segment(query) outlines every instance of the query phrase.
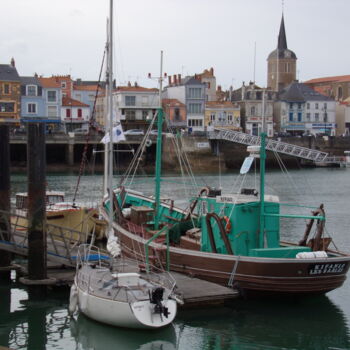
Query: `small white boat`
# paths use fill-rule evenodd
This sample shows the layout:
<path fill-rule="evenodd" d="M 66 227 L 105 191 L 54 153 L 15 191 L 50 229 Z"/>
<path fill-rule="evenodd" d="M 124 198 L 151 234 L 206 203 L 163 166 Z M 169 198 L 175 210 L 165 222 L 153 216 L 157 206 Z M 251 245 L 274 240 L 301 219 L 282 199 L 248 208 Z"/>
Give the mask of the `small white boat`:
<path fill-rule="evenodd" d="M 159 328 L 168 325 L 174 320 L 177 310 L 177 302 L 172 298 L 175 284 L 170 275 L 146 273 L 138 271 L 138 265 L 132 260 L 127 261 L 121 258 L 115 259 L 105 254 L 101 254 L 98 248 L 83 243 L 79 248 L 77 259 L 77 271 L 71 291 L 69 309 L 72 314 L 78 306 L 80 311 L 91 319 L 114 326 L 132 328 Z"/>

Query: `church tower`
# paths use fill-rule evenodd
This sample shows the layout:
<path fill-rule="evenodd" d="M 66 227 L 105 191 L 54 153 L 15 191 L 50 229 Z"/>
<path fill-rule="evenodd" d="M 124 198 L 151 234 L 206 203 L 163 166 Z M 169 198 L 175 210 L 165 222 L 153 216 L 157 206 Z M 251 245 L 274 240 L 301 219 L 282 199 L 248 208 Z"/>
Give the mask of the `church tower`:
<path fill-rule="evenodd" d="M 267 60 L 268 64 L 268 69 L 267 86 L 273 90 L 279 91 L 291 83 L 296 79 L 296 64 L 297 58 L 294 52 L 287 48 L 287 44 L 284 21 L 284 17 L 282 13 L 280 29 L 278 39 L 277 49 L 276 49 L 270 53 Z"/>

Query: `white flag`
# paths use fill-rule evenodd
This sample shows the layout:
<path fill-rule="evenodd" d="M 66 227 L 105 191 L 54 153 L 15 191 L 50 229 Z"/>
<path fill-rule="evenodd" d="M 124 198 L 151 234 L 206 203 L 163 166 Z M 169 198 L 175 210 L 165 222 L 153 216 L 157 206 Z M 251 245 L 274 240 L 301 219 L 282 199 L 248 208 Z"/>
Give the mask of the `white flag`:
<path fill-rule="evenodd" d="M 118 142 L 126 140 L 125 136 L 123 132 L 122 126 L 123 125 L 119 124 L 117 126 L 112 129 L 113 138 L 112 136 L 113 143 L 118 143 Z M 110 137 L 109 132 L 107 132 L 101 141 L 101 143 L 107 144 L 110 140 Z"/>

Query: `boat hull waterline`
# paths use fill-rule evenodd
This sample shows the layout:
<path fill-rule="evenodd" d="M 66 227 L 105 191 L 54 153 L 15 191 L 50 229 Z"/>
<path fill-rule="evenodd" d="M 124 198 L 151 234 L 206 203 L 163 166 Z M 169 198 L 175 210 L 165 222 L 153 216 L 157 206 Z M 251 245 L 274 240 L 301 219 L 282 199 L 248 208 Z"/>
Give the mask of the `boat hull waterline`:
<path fill-rule="evenodd" d="M 328 250 L 328 258 L 290 259 L 242 256 L 204 252 L 199 250 L 187 249 L 170 245 L 169 249 L 170 257 L 170 270 L 188 274 L 198 278 L 221 284 L 233 286 L 243 291 L 248 291 L 260 293 L 283 294 L 319 294 L 326 293 L 342 286 L 346 278 L 346 274 L 350 266 L 350 255 Z M 138 233 L 128 230 L 128 225 L 123 225 L 115 221 L 114 228 L 118 235 L 122 251 L 126 256 L 135 257 L 145 262 L 145 245 L 149 237 L 143 237 Z M 162 244 L 151 242 L 149 246 L 158 257 L 164 267 L 166 263 L 166 246 Z M 154 201 L 147 197 L 137 194 L 140 199 Z M 173 212 L 184 212 L 180 209 L 172 207 Z M 298 246 L 286 242 L 284 246 Z M 165 207 L 167 204 L 162 203 Z"/>

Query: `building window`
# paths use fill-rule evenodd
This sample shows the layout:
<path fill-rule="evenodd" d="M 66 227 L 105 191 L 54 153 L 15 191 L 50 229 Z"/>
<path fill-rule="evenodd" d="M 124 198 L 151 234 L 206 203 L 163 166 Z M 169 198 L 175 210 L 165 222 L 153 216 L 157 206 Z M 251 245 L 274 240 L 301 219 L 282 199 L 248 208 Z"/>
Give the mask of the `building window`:
<path fill-rule="evenodd" d="M 202 105 L 199 103 L 190 103 L 189 106 L 189 114 L 200 114 L 202 111 Z"/>
<path fill-rule="evenodd" d="M 189 119 L 188 124 L 189 127 L 201 127 L 203 125 L 203 121 L 200 119 Z"/>
<path fill-rule="evenodd" d="M 199 88 L 189 88 L 189 94 L 188 98 L 201 98 L 201 90 L 203 89 Z"/>
<path fill-rule="evenodd" d="M 324 113 L 324 122 L 327 122 L 328 121 L 328 117 L 327 113 Z"/>
<path fill-rule="evenodd" d="M 228 117 L 227 118 L 229 122 L 232 122 L 233 118 L 233 115 L 232 114 L 228 114 Z"/>
<path fill-rule="evenodd" d="M 302 108 L 302 104 L 300 103 L 298 103 L 298 109 L 301 109 Z"/>
<path fill-rule="evenodd" d="M 80 101 L 81 103 L 82 99 L 82 95 L 80 94 L 76 94 L 75 96 L 76 100 Z"/>
<path fill-rule="evenodd" d="M 126 120 L 131 121 L 137 120 L 136 119 L 136 112 L 133 110 L 125 110 L 125 112 Z"/>
<path fill-rule="evenodd" d="M 47 101 L 50 102 L 57 102 L 57 91 L 56 91 L 51 90 L 47 91 Z"/>
<path fill-rule="evenodd" d="M 306 114 L 306 118 L 309 122 L 310 120 L 311 114 L 309 113 Z"/>
<path fill-rule="evenodd" d="M 289 121 L 293 121 L 293 114 L 291 111 L 289 114 Z"/>
<path fill-rule="evenodd" d="M 253 116 L 255 115 L 255 106 L 252 106 L 250 111 L 252 112 L 250 113 L 252 117 Z"/>
<path fill-rule="evenodd" d="M 61 87 L 62 89 L 66 89 L 67 86 L 65 81 L 62 81 L 61 83 Z"/>
<path fill-rule="evenodd" d="M 55 106 L 48 106 L 48 110 L 47 108 L 48 113 L 48 117 L 57 117 L 57 107 Z"/>
<path fill-rule="evenodd" d="M 326 111 L 327 107 L 327 103 L 324 103 L 324 108 Z"/>
<path fill-rule="evenodd" d="M 14 112 L 15 107 L 15 103 L 11 102 L 0 102 L 0 112 L 5 112 L 9 113 Z"/>
<path fill-rule="evenodd" d="M 148 104 L 148 96 L 142 96 L 142 104 L 143 106 L 147 106 Z"/>
<path fill-rule="evenodd" d="M 27 90 L 26 93 L 27 96 L 37 96 L 37 86 L 35 85 L 27 85 L 26 90 Z"/>
<path fill-rule="evenodd" d="M 142 110 L 142 119 L 145 120 L 147 119 L 148 115 L 149 111 L 148 113 L 148 110 Z"/>
<path fill-rule="evenodd" d="M 93 94 L 89 94 L 89 101 L 93 102 L 95 99 L 95 95 Z"/>
<path fill-rule="evenodd" d="M 82 110 L 80 107 L 77 111 L 77 114 L 78 118 L 82 118 Z"/>
<path fill-rule="evenodd" d="M 69 108 L 67 109 L 66 110 L 66 118 L 71 118 L 71 109 Z"/>
<path fill-rule="evenodd" d="M 10 94 L 10 85 L 8 84 L 4 84 L 4 94 L 8 94 L 6 95 Z"/>
<path fill-rule="evenodd" d="M 341 86 L 339 86 L 338 89 L 338 99 L 342 99 L 343 95 L 343 91 Z"/>
<path fill-rule="evenodd" d="M 298 112 L 298 122 L 301 122 L 302 120 L 302 113 L 300 112 Z"/>
<path fill-rule="evenodd" d="M 128 106 L 135 106 L 136 104 L 136 96 L 125 96 L 125 105 Z"/>
<path fill-rule="evenodd" d="M 307 109 L 310 109 L 310 103 L 306 103 L 308 104 L 306 105 Z"/>
<path fill-rule="evenodd" d="M 318 103 L 315 103 L 315 109 L 318 109 L 319 107 Z"/>
<path fill-rule="evenodd" d="M 315 121 L 319 121 L 319 113 L 315 113 Z"/>
<path fill-rule="evenodd" d="M 27 113 L 35 114 L 37 113 L 36 104 L 34 103 L 28 103 L 27 106 Z"/>
<path fill-rule="evenodd" d="M 180 109 L 179 108 L 175 108 L 174 111 L 174 121 L 179 122 L 177 121 L 181 121 Z"/>
<path fill-rule="evenodd" d="M 215 117 L 216 117 L 215 113 L 212 113 L 210 116 L 210 120 L 213 121 L 215 121 Z"/>

